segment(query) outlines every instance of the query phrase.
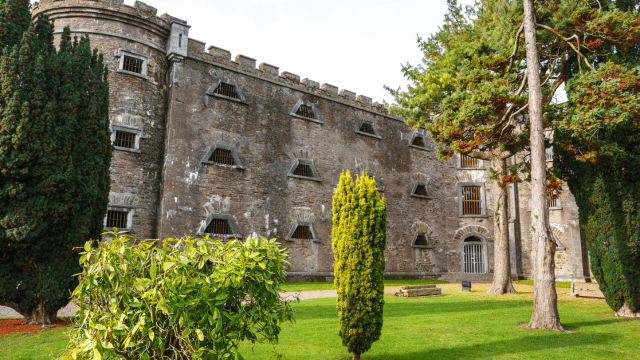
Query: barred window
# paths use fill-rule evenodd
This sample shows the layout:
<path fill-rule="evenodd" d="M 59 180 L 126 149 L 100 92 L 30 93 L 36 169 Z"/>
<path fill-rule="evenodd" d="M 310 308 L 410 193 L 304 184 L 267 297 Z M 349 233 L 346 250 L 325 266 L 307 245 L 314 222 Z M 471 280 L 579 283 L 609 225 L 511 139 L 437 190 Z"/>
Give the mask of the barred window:
<path fill-rule="evenodd" d="M 415 136 L 411 144 L 413 146 L 425 148 L 426 146 L 426 144 L 423 137 L 418 135 L 419 136 Z"/>
<path fill-rule="evenodd" d="M 310 164 L 301 163 L 300 162 L 293 173 L 293 175 L 308 177 L 314 177 L 314 173 L 312 169 Z"/>
<path fill-rule="evenodd" d="M 420 184 L 415 187 L 414 195 L 425 196 L 429 196 L 426 186 L 427 185 L 421 184 Z"/>
<path fill-rule="evenodd" d="M 214 163 L 226 165 L 235 165 L 235 162 L 232 151 L 227 149 L 217 148 L 216 148 L 211 156 L 210 155 L 209 161 Z"/>
<path fill-rule="evenodd" d="M 136 134 L 131 132 L 117 130 L 116 132 L 115 141 L 115 146 L 125 148 L 135 149 L 135 142 Z"/>
<path fill-rule="evenodd" d="M 313 239 L 313 234 L 309 226 L 302 225 L 298 225 L 292 236 L 292 239 L 309 240 Z"/>
<path fill-rule="evenodd" d="M 217 94 L 229 97 L 236 99 L 240 99 L 239 93 L 237 91 L 235 86 L 227 83 L 221 82 L 220 83 L 215 90 L 214 93 Z"/>
<path fill-rule="evenodd" d="M 215 219 L 215 218 L 210 221 L 204 232 L 208 234 L 228 235 L 232 235 L 233 233 L 232 229 L 228 222 L 228 220 L 224 219 Z"/>
<path fill-rule="evenodd" d="M 416 246 L 427 246 L 429 245 L 425 234 L 418 234 L 416 237 L 413 245 Z"/>
<path fill-rule="evenodd" d="M 142 74 L 143 65 L 144 61 L 141 59 L 136 58 L 131 56 L 124 55 L 123 68 L 123 70 L 139 74 Z"/>
<path fill-rule="evenodd" d="M 373 124 L 366 122 L 364 122 L 361 126 L 359 130 L 361 132 L 373 135 L 376 135 L 375 128 L 374 130 Z"/>
<path fill-rule="evenodd" d="M 124 211 L 108 210 L 106 224 L 106 228 L 114 228 L 123 229 L 127 228 L 128 216 L 128 212 Z"/>
<path fill-rule="evenodd" d="M 464 155 L 460 155 L 460 167 L 463 168 L 480 168 L 481 166 L 481 160 Z"/>
<path fill-rule="evenodd" d="M 480 186 L 462 186 L 462 215 L 482 215 L 482 200 L 481 196 L 482 192 Z"/>
<path fill-rule="evenodd" d="M 307 105 L 301 104 L 303 105 L 300 105 L 296 112 L 296 115 L 312 119 L 316 119 L 315 114 L 312 107 Z"/>
<path fill-rule="evenodd" d="M 561 207 L 560 198 L 556 191 L 552 191 L 554 192 L 548 194 L 548 207 L 551 208 L 559 208 Z"/>
<path fill-rule="evenodd" d="M 545 149 L 545 160 L 548 162 L 553 161 L 553 156 L 554 154 L 553 147 L 550 147 Z"/>

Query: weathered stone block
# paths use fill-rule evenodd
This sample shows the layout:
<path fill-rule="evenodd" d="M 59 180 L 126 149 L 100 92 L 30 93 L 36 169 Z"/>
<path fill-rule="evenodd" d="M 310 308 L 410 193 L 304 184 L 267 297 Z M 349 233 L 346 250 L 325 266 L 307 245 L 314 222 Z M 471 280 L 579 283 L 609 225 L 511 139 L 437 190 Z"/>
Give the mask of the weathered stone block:
<path fill-rule="evenodd" d="M 274 66 L 263 62 L 259 65 L 259 69 L 264 71 L 266 73 L 271 75 L 278 76 L 279 74 L 279 67 Z"/>
<path fill-rule="evenodd" d="M 252 58 L 242 55 L 237 55 L 235 59 L 235 61 L 241 65 L 241 66 L 246 68 L 255 69 L 256 65 L 256 60 Z"/>
<path fill-rule="evenodd" d="M 213 46 L 209 46 L 208 50 L 209 54 L 227 61 L 231 60 L 231 52 L 227 50 Z"/>
<path fill-rule="evenodd" d="M 330 93 L 338 95 L 339 88 L 336 86 L 325 83 L 323 85 L 322 83 L 321 89 L 322 89 Z"/>
<path fill-rule="evenodd" d="M 348 90 L 343 89 L 340 91 L 340 95 L 346 97 L 347 99 L 354 100 L 356 99 L 356 93 Z"/>

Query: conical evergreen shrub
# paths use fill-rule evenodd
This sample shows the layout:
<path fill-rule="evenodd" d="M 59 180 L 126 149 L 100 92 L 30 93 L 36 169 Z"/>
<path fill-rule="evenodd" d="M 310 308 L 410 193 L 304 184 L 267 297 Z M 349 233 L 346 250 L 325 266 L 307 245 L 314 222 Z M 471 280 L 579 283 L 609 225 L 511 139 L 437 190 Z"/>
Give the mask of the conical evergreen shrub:
<path fill-rule="evenodd" d="M 25 316 L 27 323 L 51 323 L 56 321 L 56 312 L 69 302 L 71 292 L 79 282 L 73 275 L 80 272 L 78 250 L 88 240 L 101 238 L 110 185 L 109 169 L 112 152 L 110 139 L 107 70 L 97 52 L 91 50 L 88 37 L 72 41 L 68 27 L 62 33 L 59 52 L 54 48 L 53 23 L 45 16 L 40 16 L 35 23 L 30 21 L 29 0 L 0 0 L 0 48 L 3 52 L 0 61 L 0 305 L 8 306 Z"/>
<path fill-rule="evenodd" d="M 359 359 L 360 355 L 370 349 L 373 343 L 379 339 L 383 323 L 384 287 L 384 273 L 385 265 L 384 252 L 386 245 L 386 200 L 379 196 L 375 179 L 366 175 L 356 178 L 355 186 L 349 170 L 342 174 L 333 198 L 333 216 L 332 243 L 335 258 L 334 267 L 335 286 L 338 292 L 337 307 L 339 311 L 340 328 L 339 333 L 345 346 L 354 354 L 354 359 Z"/>

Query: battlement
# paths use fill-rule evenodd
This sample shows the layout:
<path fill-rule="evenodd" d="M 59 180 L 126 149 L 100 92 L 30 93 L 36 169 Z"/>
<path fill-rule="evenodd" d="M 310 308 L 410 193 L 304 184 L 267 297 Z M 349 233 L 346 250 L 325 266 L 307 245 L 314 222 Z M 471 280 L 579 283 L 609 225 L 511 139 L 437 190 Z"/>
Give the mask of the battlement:
<path fill-rule="evenodd" d="M 145 27 L 164 38 L 168 39 L 167 56 L 190 57 L 277 82 L 308 92 L 333 99 L 345 103 L 389 116 L 387 109 L 382 103 L 373 102 L 371 98 L 333 85 L 312 80 L 308 78 L 301 79 L 299 75 L 286 71 L 280 71 L 279 67 L 263 62 L 258 65 L 256 59 L 243 55 L 237 55 L 233 61 L 230 51 L 211 45 L 205 52 L 205 42 L 189 38 L 187 21 L 176 18 L 168 14 L 158 16 L 156 8 L 140 1 L 136 1 L 133 6 L 125 5 L 123 0 L 41 0 L 33 5 L 33 11 L 34 19 L 41 13 L 50 13 L 53 17 L 60 16 L 65 12 L 73 12 L 76 17 L 78 12 L 88 8 L 102 10 L 102 17 L 110 18 L 114 21 L 130 23 L 136 26 Z M 182 38 L 189 40 L 182 46 Z M 120 14 L 130 15 L 124 17 Z"/>
<path fill-rule="evenodd" d="M 167 28 L 174 22 L 186 25 L 186 21 L 179 19 L 168 14 L 158 16 L 156 8 L 141 1 L 135 1 L 133 6 L 124 4 L 124 0 L 41 0 L 33 4 L 33 18 L 43 12 L 54 9 L 73 8 L 82 7 L 99 8 L 135 16 L 146 20 L 161 26 Z"/>
<path fill-rule="evenodd" d="M 246 55 L 238 54 L 232 61 L 232 55 L 230 51 L 211 45 L 205 50 L 205 42 L 189 38 L 188 50 L 189 48 L 188 56 L 194 58 L 258 76 L 284 83 L 293 87 L 351 104 L 356 106 L 363 107 L 382 114 L 388 115 L 388 109 L 382 104 L 377 102 L 373 102 L 372 98 L 362 95 L 358 95 L 354 92 L 344 89 L 340 90 L 337 86 L 312 80 L 308 78 L 301 79 L 300 75 L 286 71 L 281 72 L 278 66 L 262 62 L 257 65 L 257 60 Z"/>

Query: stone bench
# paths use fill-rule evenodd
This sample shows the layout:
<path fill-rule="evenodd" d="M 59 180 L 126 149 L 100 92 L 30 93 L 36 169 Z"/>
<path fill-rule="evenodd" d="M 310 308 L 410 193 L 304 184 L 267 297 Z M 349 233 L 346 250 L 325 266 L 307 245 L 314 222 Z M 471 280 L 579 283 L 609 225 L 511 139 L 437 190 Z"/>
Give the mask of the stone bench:
<path fill-rule="evenodd" d="M 395 294 L 395 296 L 402 297 L 409 297 L 428 296 L 432 296 L 441 295 L 441 289 L 434 286 L 434 284 L 428 284 L 426 285 L 417 285 L 407 286 L 401 287 L 400 291 Z"/>
<path fill-rule="evenodd" d="M 576 297 L 591 298 L 604 299 L 604 295 L 600 289 L 598 283 L 572 283 L 571 292 L 566 295 Z"/>

